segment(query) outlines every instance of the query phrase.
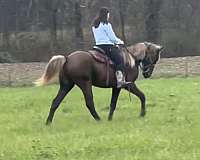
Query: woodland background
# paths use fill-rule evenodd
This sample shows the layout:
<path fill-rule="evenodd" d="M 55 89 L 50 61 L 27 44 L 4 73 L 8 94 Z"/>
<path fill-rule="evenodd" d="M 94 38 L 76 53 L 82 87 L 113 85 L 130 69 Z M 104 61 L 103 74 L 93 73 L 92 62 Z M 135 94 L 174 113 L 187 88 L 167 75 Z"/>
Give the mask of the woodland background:
<path fill-rule="evenodd" d="M 111 14 L 111 22 L 117 35 L 125 41 L 127 45 L 145 41 L 149 41 L 161 44 L 165 47 L 165 53 L 161 56 L 166 57 L 176 57 L 200 55 L 200 1 L 198 0 L 114 0 L 0 0 L 0 62 L 23 62 L 46 61 L 53 55 L 58 54 L 68 54 L 73 51 L 79 49 L 88 50 L 94 45 L 94 41 L 91 31 L 91 25 L 92 21 L 96 15 L 98 10 L 102 6 L 106 6 L 110 8 Z"/>

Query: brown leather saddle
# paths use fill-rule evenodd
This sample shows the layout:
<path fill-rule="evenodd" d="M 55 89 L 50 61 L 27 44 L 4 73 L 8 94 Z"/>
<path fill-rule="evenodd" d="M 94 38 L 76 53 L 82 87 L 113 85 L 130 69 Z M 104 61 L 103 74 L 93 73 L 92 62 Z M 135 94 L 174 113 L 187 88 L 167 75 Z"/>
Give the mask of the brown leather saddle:
<path fill-rule="evenodd" d="M 96 46 L 94 46 L 92 51 L 90 51 L 91 56 L 95 59 L 93 60 L 95 60 L 100 63 L 107 64 L 113 66 L 114 66 L 114 62 L 107 56 L 106 55 L 104 50 Z"/>

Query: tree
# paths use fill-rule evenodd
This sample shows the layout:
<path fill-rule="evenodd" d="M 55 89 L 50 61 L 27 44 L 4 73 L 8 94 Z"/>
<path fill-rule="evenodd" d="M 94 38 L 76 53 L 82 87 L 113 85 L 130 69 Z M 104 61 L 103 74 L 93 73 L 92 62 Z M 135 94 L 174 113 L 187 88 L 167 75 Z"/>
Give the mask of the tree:
<path fill-rule="evenodd" d="M 50 45 L 51 51 L 55 51 L 57 47 L 57 16 L 56 18 L 59 4 L 61 1 L 62 0 L 47 0 L 45 1 L 46 6 L 45 6 L 49 16 L 49 18 L 48 16 L 49 20 L 50 36 Z"/>
<path fill-rule="evenodd" d="M 1 7 L 1 13 L 0 11 L 1 15 L 1 25 L 2 25 L 1 27 L 3 32 L 2 35 L 3 44 L 2 46 L 4 50 L 8 50 L 9 48 L 9 37 L 8 22 L 8 7 L 9 1 L 3 0 L 2 0 L 0 4 L 2 5 L 0 5 Z"/>
<path fill-rule="evenodd" d="M 162 2 L 162 0 L 145 0 L 144 3 L 145 11 L 144 9 L 145 21 L 146 38 L 147 41 L 156 42 L 157 42 L 160 36 L 160 23 L 159 14 Z"/>
<path fill-rule="evenodd" d="M 128 5 L 128 1 L 126 0 L 118 0 L 119 6 L 119 13 L 120 19 L 121 29 L 121 33 L 122 39 L 125 43 L 126 42 L 125 29 L 125 22 L 126 12 L 126 8 Z"/>
<path fill-rule="evenodd" d="M 74 27 L 75 31 L 76 47 L 78 48 L 80 47 L 81 49 L 84 45 L 83 44 L 83 30 L 81 25 L 82 21 L 81 6 L 80 1 L 76 1 L 74 4 Z"/>

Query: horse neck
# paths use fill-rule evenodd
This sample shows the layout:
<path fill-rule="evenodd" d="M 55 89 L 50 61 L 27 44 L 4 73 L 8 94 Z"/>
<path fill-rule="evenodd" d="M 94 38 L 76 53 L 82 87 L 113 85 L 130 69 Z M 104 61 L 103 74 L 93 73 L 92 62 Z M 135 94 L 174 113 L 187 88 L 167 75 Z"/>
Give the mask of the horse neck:
<path fill-rule="evenodd" d="M 127 47 L 129 51 L 129 55 L 130 54 L 134 57 L 136 61 L 140 61 L 144 59 L 145 55 L 146 46 L 142 43 L 137 43 L 139 44 L 128 46 L 130 47 Z"/>
<path fill-rule="evenodd" d="M 130 50 L 123 50 L 123 53 L 124 63 L 129 65 L 130 67 L 134 67 L 136 64 L 136 60 L 134 56 L 128 51 Z"/>

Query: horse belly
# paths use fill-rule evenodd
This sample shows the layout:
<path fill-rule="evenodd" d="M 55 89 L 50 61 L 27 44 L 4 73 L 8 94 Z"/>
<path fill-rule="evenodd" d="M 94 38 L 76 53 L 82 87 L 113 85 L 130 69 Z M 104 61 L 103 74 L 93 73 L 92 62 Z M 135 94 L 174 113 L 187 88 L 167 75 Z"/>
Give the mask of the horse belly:
<path fill-rule="evenodd" d="M 104 64 L 99 63 L 95 63 L 93 72 L 92 77 L 92 84 L 98 87 L 103 87 L 107 88 L 108 87 L 112 87 L 116 85 L 116 81 L 114 71 L 110 66 L 109 69 L 109 74 L 107 71 L 106 65 Z"/>

